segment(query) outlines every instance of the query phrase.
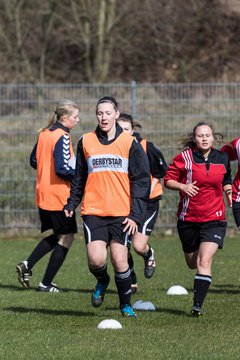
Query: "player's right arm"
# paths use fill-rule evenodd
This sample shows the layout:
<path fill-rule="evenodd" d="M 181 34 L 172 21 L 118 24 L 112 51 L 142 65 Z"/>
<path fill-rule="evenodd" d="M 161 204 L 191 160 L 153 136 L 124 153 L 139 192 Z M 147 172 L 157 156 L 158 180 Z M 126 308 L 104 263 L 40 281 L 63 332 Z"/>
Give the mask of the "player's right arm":
<path fill-rule="evenodd" d="M 196 186 L 196 181 L 189 183 L 187 183 L 186 178 L 186 172 L 184 163 L 181 154 L 178 154 L 173 160 L 171 164 L 170 164 L 166 173 L 164 177 L 164 183 L 165 187 L 171 190 L 179 191 L 184 193 L 191 197 L 196 196 L 199 190 L 199 189 L 197 185 Z"/>

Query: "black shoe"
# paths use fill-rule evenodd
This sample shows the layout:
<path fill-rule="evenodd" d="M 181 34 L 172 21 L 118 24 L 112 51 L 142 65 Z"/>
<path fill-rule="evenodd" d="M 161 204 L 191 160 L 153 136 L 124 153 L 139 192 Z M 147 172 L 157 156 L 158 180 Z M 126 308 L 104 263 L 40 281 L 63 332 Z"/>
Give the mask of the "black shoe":
<path fill-rule="evenodd" d="M 57 286 L 56 284 L 52 283 L 48 286 L 43 285 L 41 282 L 40 282 L 37 290 L 41 292 L 52 292 L 56 293 L 60 292 L 60 290 Z"/>
<path fill-rule="evenodd" d="M 150 257 L 146 259 L 144 258 L 145 265 L 144 272 L 144 276 L 147 278 L 151 278 L 153 275 L 155 271 L 156 263 L 155 259 L 154 252 L 153 248 L 150 248 L 152 253 Z"/>
<path fill-rule="evenodd" d="M 18 280 L 25 289 L 29 289 L 30 288 L 29 277 L 32 276 L 32 271 L 28 269 L 24 263 L 25 262 L 21 262 L 16 266 L 16 270 L 18 274 Z"/>
<path fill-rule="evenodd" d="M 198 318 L 202 317 L 203 314 L 201 309 L 200 306 L 193 306 L 192 310 L 191 311 L 191 315 L 192 317 L 196 317 Z"/>

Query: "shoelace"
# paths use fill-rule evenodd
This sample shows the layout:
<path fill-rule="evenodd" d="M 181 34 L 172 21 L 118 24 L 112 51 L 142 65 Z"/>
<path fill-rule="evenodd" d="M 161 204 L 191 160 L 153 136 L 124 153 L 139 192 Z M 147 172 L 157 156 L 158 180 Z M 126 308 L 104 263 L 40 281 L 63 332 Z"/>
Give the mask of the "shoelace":
<path fill-rule="evenodd" d="M 50 292 L 59 292 L 59 289 L 53 286 L 53 287 L 50 288 Z"/>

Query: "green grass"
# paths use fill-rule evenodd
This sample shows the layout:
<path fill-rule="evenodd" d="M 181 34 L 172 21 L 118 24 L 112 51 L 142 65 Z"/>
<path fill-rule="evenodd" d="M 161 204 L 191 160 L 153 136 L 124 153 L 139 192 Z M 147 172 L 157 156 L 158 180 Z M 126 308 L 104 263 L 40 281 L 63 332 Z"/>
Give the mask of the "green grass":
<path fill-rule="evenodd" d="M 31 280 L 32 290 L 24 290 L 16 280 L 15 265 L 26 257 L 37 243 L 37 239 L 0 239 L 1 251 L 0 255 L 1 273 L 0 282 L 1 304 L 1 316 L 0 359 L 87 359 L 199 359 L 240 359 L 239 331 L 240 297 L 240 271 L 239 267 L 240 247 L 239 239 L 228 237 L 225 242 L 224 250 L 218 252 L 214 259 L 213 270 L 213 283 L 204 304 L 204 317 L 199 319 L 191 318 L 189 314 L 192 304 L 192 285 L 195 272 L 188 269 L 185 264 L 178 237 L 153 237 L 151 243 L 157 253 L 157 269 L 153 278 L 148 280 L 143 277 L 143 262 L 141 258 L 134 256 L 138 276 L 139 292 L 132 297 L 132 303 L 138 300 L 150 301 L 157 307 L 155 312 L 139 312 L 136 319 L 122 318 L 118 306 L 118 301 L 112 268 L 109 263 L 109 270 L 112 279 L 103 305 L 97 309 L 93 308 L 90 303 L 91 292 L 96 282 L 87 267 L 84 241 L 77 237 L 63 266 L 55 280 L 65 291 L 59 294 L 49 293 L 37 293 L 35 289 L 43 274 L 48 259 L 44 258 L 35 266 Z M 96 328 L 100 321 L 109 318 L 118 320 L 123 326 L 123 330 L 100 330 Z M 177 296 L 166 295 L 167 290 L 173 284 L 182 285 L 189 291 L 189 295 Z"/>

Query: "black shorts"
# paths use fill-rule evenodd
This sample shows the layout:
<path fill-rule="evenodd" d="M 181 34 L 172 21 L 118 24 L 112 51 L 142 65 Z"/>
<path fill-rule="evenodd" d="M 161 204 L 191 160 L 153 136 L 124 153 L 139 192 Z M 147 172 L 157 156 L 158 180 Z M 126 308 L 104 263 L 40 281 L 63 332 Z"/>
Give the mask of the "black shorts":
<path fill-rule="evenodd" d="M 223 221 L 212 221 L 200 223 L 198 222 L 191 222 L 178 220 L 177 227 L 179 236 L 182 243 L 182 248 L 185 253 L 190 253 L 195 251 L 199 249 L 200 243 L 205 242 L 212 242 L 218 244 L 218 247 L 221 248 L 223 247 L 224 239 L 226 233 L 227 223 Z"/>
<path fill-rule="evenodd" d="M 99 240 L 106 242 L 106 246 L 110 244 L 111 240 L 115 240 L 125 246 L 129 247 L 131 244 L 131 237 L 125 232 L 123 230 L 125 226 L 122 222 L 124 221 L 126 217 L 113 217 L 111 216 L 103 217 L 91 215 L 85 215 L 81 218 L 83 219 L 83 223 L 85 240 L 86 244 L 92 241 Z"/>
<path fill-rule="evenodd" d="M 41 223 L 41 232 L 51 229 L 53 230 L 54 234 L 64 234 L 77 233 L 77 225 L 76 221 L 75 212 L 71 218 L 70 217 L 66 217 L 63 211 L 54 211 L 44 210 L 40 208 L 39 209 L 39 215 Z"/>
<path fill-rule="evenodd" d="M 240 227 L 240 203 L 238 202 L 233 201 L 232 210 L 236 225 L 238 226 L 236 227 Z"/>
<path fill-rule="evenodd" d="M 154 200 L 156 201 L 150 201 L 148 202 L 146 212 L 143 220 L 143 224 L 140 226 L 138 226 L 138 232 L 139 232 L 145 235 L 150 236 L 151 233 L 153 229 L 157 219 L 159 210 L 159 200 Z"/>

